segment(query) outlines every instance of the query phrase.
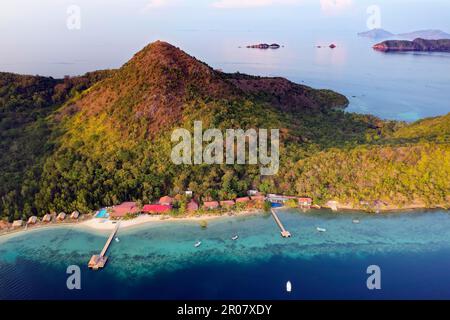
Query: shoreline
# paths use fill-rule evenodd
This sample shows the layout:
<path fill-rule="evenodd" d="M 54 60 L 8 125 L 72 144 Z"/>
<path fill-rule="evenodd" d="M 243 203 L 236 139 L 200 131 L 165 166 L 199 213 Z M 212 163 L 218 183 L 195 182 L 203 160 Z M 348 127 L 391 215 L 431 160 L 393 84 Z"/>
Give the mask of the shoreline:
<path fill-rule="evenodd" d="M 48 229 L 53 229 L 65 227 L 74 227 L 86 230 L 104 232 L 113 230 L 118 223 L 120 223 L 120 229 L 129 229 L 151 223 L 178 222 L 182 221 L 195 222 L 207 221 L 221 218 L 242 217 L 263 214 L 263 210 L 259 209 L 257 210 L 248 210 L 236 212 L 215 213 L 206 214 L 198 216 L 186 216 L 176 217 L 165 215 L 139 215 L 138 217 L 128 220 L 111 220 L 103 218 L 97 218 L 93 217 L 83 221 L 48 223 L 45 224 L 41 222 L 35 225 L 29 225 L 27 229 L 23 227 L 0 232 L 0 240 L 10 236 L 20 235 L 25 233 Z"/>
<path fill-rule="evenodd" d="M 128 220 L 112 220 L 101 218 L 89 217 L 91 218 L 81 221 L 65 222 L 49 223 L 45 224 L 41 222 L 38 224 L 30 226 L 26 229 L 23 227 L 0 232 L 0 240 L 13 236 L 17 236 L 25 233 L 49 229 L 54 229 L 64 227 L 74 227 L 90 231 L 105 232 L 113 230 L 120 221 L 120 229 L 128 230 L 137 227 L 152 223 L 177 222 L 185 221 L 190 222 L 195 222 L 208 221 L 223 218 L 242 217 L 259 215 L 264 214 L 264 210 L 260 209 L 252 209 L 254 210 L 235 211 L 231 211 L 220 213 L 210 213 L 202 215 L 191 215 L 176 217 L 165 215 L 141 215 L 135 218 Z M 436 206 L 432 208 L 424 206 L 407 206 L 400 208 L 384 208 L 380 209 L 379 213 L 370 212 L 365 209 L 345 205 L 338 207 L 338 211 L 332 211 L 330 207 L 323 206 L 320 208 L 312 208 L 306 209 L 285 207 L 275 208 L 278 210 L 292 210 L 296 209 L 305 212 L 309 211 L 326 210 L 332 213 L 343 214 L 358 211 L 362 214 L 386 214 L 405 213 L 410 211 L 427 210 L 441 210 L 448 211 L 449 209 L 442 206 Z"/>

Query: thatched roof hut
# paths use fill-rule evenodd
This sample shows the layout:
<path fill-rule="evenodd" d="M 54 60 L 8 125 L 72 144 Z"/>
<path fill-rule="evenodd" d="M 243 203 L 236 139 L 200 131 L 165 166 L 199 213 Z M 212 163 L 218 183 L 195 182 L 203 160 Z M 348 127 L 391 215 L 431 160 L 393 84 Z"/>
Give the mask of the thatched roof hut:
<path fill-rule="evenodd" d="M 72 212 L 72 213 L 70 217 L 72 218 L 70 219 L 75 219 L 75 220 L 79 218 L 80 214 L 78 211 L 76 211 Z"/>
<path fill-rule="evenodd" d="M 9 226 L 8 222 L 1 220 L 0 221 L 0 230 L 3 229 L 5 229 L 9 227 Z"/>
<path fill-rule="evenodd" d="M 23 221 L 21 220 L 15 220 L 12 225 L 13 229 L 14 228 L 22 227 L 23 225 Z"/>
<path fill-rule="evenodd" d="M 52 218 L 53 217 L 49 214 L 45 214 L 43 218 L 42 217 L 42 222 L 51 222 Z"/>
<path fill-rule="evenodd" d="M 66 213 L 62 212 L 58 214 L 57 219 L 57 220 L 62 221 L 65 219 L 66 215 Z"/>
<path fill-rule="evenodd" d="M 29 217 L 29 218 L 27 222 L 27 224 L 33 224 L 37 223 L 38 220 L 36 216 L 33 216 Z"/>

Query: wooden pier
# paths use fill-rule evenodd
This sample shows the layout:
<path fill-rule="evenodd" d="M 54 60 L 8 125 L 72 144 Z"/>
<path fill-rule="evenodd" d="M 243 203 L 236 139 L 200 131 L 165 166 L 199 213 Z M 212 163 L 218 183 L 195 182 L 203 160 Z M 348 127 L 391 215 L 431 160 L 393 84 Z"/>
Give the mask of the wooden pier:
<path fill-rule="evenodd" d="M 106 255 L 106 253 L 119 228 L 120 224 L 121 223 L 117 223 L 116 227 L 114 229 L 107 240 L 100 254 L 98 255 L 93 255 L 90 260 L 88 264 L 88 267 L 94 270 L 97 270 L 104 267 L 105 266 L 108 259 Z"/>
<path fill-rule="evenodd" d="M 274 219 L 281 231 L 281 236 L 285 238 L 291 237 L 291 236 L 290 232 L 285 229 L 282 223 L 279 218 L 274 209 L 271 209 L 271 212 Z"/>

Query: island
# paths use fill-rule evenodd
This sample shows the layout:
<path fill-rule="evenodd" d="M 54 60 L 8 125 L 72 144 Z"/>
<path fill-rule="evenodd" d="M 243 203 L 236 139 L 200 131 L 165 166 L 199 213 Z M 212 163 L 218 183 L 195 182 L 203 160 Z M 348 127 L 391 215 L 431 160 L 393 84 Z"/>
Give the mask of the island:
<path fill-rule="evenodd" d="M 395 34 L 381 28 L 375 28 L 370 30 L 363 32 L 358 33 L 358 36 L 373 39 L 379 39 L 396 38 L 404 40 L 413 40 L 418 38 L 430 40 L 446 39 L 450 39 L 450 34 L 445 32 L 441 30 L 433 29 L 421 30 L 405 33 Z"/>
<path fill-rule="evenodd" d="M 280 45 L 276 43 L 271 44 L 261 43 L 262 44 L 251 45 L 247 46 L 247 48 L 262 49 L 279 49 L 280 47 Z"/>
<path fill-rule="evenodd" d="M 404 40 L 388 40 L 374 45 L 373 48 L 376 50 L 386 52 L 405 52 L 409 51 L 424 52 L 450 52 L 450 39 L 432 40 L 428 40 L 419 38 L 412 41 Z"/>
<path fill-rule="evenodd" d="M 148 45 L 117 69 L 90 72 L 84 75 L 57 79 L 49 77 L 0 73 L 0 214 L 1 226 L 18 228 L 35 223 L 39 219 L 45 224 L 55 220 L 58 224 L 68 220 L 66 213 L 72 213 L 70 221 L 77 221 L 98 211 L 102 220 L 106 214 L 100 208 L 115 208 L 117 215 L 147 211 L 151 214 L 165 214 L 170 211 L 175 217 L 183 217 L 191 211 L 203 218 L 218 208 L 228 214 L 236 208 L 262 207 L 265 203 L 252 202 L 250 190 L 258 190 L 262 196 L 281 202 L 306 202 L 310 206 L 378 211 L 408 208 L 448 208 L 450 204 L 450 162 L 450 114 L 410 124 L 380 119 L 375 116 L 344 112 L 350 101 L 343 95 L 327 89 L 316 89 L 278 77 L 265 77 L 219 71 L 167 42 L 158 41 Z M 277 173 L 270 176 L 261 175 L 258 164 L 227 165 L 223 164 L 179 165 L 171 160 L 171 151 L 175 144 L 171 137 L 176 128 L 192 129 L 196 121 L 202 121 L 204 130 L 217 127 L 221 133 L 228 128 L 238 128 L 244 131 L 257 128 L 279 129 L 280 143 L 280 165 Z M 173 204 L 168 196 L 178 200 Z"/>

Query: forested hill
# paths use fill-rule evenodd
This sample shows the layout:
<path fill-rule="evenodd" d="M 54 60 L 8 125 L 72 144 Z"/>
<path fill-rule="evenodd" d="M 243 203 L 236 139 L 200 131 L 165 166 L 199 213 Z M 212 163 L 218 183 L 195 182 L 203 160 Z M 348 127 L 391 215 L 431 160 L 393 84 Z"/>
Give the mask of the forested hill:
<path fill-rule="evenodd" d="M 277 192 L 310 196 L 318 203 L 333 199 L 356 203 L 362 200 L 380 199 L 393 203 L 420 201 L 432 205 L 448 204 L 449 184 L 441 175 L 449 173 L 450 165 L 441 162 L 449 157 L 449 144 L 440 135 L 423 134 L 418 124 L 408 125 L 402 123 L 382 121 L 375 117 L 343 112 L 349 101 L 345 97 L 329 90 L 317 90 L 279 78 L 268 78 L 219 72 L 167 43 L 159 41 L 148 45 L 118 70 L 91 73 L 81 77 L 58 80 L 48 78 L 2 74 L 0 82 L 1 142 L 0 205 L 1 215 L 10 219 L 53 211 L 88 211 L 127 200 L 151 201 L 165 194 L 173 194 L 190 188 L 200 200 L 232 198 L 253 187 L 265 192 Z M 218 165 L 176 166 L 170 160 L 170 134 L 175 127 L 192 128 L 194 120 L 202 120 L 204 128 L 279 128 L 281 133 L 281 167 L 277 176 L 260 177 L 258 165 Z M 442 117 L 443 127 L 448 128 L 448 117 Z"/>

